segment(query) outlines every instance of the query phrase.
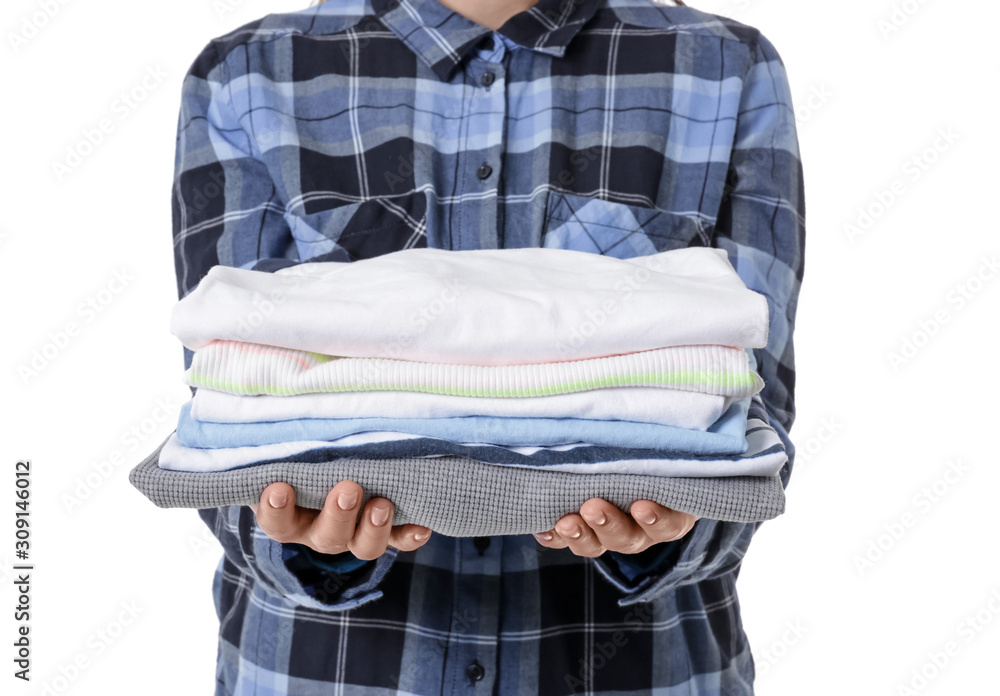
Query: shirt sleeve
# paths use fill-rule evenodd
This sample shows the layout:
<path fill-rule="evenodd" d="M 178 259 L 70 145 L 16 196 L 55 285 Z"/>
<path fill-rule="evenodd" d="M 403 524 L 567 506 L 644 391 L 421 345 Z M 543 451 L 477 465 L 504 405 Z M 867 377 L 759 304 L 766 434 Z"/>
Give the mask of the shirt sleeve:
<path fill-rule="evenodd" d="M 282 196 L 254 139 L 244 125 L 250 122 L 233 108 L 229 68 L 215 39 L 207 45 L 191 65 L 182 83 L 172 194 L 173 249 L 179 300 L 193 290 L 211 267 L 218 264 L 268 271 L 300 262 Z M 271 539 L 258 527 L 253 511 L 245 505 L 199 510 L 199 514 L 219 539 L 229 560 L 274 592 L 308 607 L 342 610 L 380 597 L 377 585 L 394 560 L 397 551 L 390 547 L 381 558 L 365 562 L 350 554 L 324 555 L 298 544 L 282 544 Z M 184 369 L 190 368 L 194 352 L 184 347 Z"/>
<path fill-rule="evenodd" d="M 329 611 L 341 611 L 365 604 L 383 596 L 378 585 L 395 560 L 398 550 L 391 546 L 378 560 L 366 561 L 340 554 L 335 565 L 327 568 L 323 560 L 316 562 L 310 554 L 313 550 L 298 544 L 282 544 L 268 537 L 257 524 L 255 514 L 248 506 L 227 506 L 218 508 L 199 509 L 198 514 L 220 542 L 226 558 L 243 573 L 272 593 L 302 606 Z"/>
<path fill-rule="evenodd" d="M 797 302 L 804 269 L 805 221 L 804 183 L 793 104 L 785 65 L 772 43 L 758 31 L 742 86 L 736 131 L 726 184 L 713 235 L 713 246 L 725 249 L 734 268 L 747 287 L 766 296 L 769 313 L 769 331 L 767 347 L 753 350 L 758 372 L 766 383 L 760 394 L 770 423 L 784 444 L 789 460 L 780 473 L 783 488 L 788 486 L 796 451 L 788 436 L 795 417 L 794 391 L 795 373 L 793 338 Z M 760 523 L 738 523 L 701 519 L 683 539 L 653 546 L 642 557 L 609 552 L 594 560 L 599 571 L 622 591 L 621 605 L 650 600 L 660 593 L 737 570 Z"/>
<path fill-rule="evenodd" d="M 251 130 L 249 116 L 239 114 L 231 102 L 236 83 L 230 81 L 228 63 L 220 54 L 217 40 L 212 40 L 190 66 L 182 84 L 172 194 L 173 245 L 178 297 L 182 298 L 192 291 L 212 266 L 219 264 L 251 269 L 262 259 L 297 257 L 297 250 L 288 221 L 283 196 L 270 173 Z M 185 347 L 185 368 L 190 367 L 191 351 Z"/>

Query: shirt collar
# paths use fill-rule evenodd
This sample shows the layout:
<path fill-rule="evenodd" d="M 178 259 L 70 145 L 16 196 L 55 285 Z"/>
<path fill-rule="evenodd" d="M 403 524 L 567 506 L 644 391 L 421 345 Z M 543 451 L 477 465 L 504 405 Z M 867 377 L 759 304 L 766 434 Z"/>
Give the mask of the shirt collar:
<path fill-rule="evenodd" d="M 449 80 L 452 72 L 475 47 L 483 36 L 493 32 L 490 28 L 477 23 L 447 7 L 437 0 L 371 0 L 373 10 L 382 22 L 404 42 L 443 80 Z M 538 0 L 533 6 L 509 18 L 497 31 L 521 46 L 557 57 L 562 57 L 569 43 L 586 22 L 592 18 L 602 0 Z"/>

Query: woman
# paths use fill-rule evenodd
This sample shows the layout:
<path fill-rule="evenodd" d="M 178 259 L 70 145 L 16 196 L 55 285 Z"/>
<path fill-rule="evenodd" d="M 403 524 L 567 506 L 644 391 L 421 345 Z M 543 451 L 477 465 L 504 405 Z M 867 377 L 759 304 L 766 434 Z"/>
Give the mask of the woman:
<path fill-rule="evenodd" d="M 795 451 L 787 435 L 794 418 L 794 317 L 803 270 L 805 203 L 794 115 L 785 68 L 772 43 L 753 27 L 687 7 L 634 0 L 364 0 L 352 4 L 332 0 L 299 11 L 268 15 L 209 42 L 184 77 L 172 206 L 178 293 L 183 298 L 215 263 L 268 271 L 296 263 L 366 258 L 413 246 L 463 249 L 547 246 L 628 257 L 694 245 L 723 247 L 746 285 L 767 297 L 771 323 L 767 348 L 754 351 L 769 415 L 788 451 L 787 484 Z M 321 513 L 296 507 L 292 487 L 280 482 L 265 488 L 259 504 L 198 511 L 225 547 L 213 587 L 220 624 L 217 693 L 596 694 L 751 694 L 755 670 L 740 618 L 735 582 L 742 558 L 758 525 L 702 520 L 640 500 L 626 514 L 598 499 L 538 535 L 451 539 L 416 525 L 392 526 L 392 501 L 373 499 L 361 510 L 361 488 L 348 480 L 333 488 Z"/>

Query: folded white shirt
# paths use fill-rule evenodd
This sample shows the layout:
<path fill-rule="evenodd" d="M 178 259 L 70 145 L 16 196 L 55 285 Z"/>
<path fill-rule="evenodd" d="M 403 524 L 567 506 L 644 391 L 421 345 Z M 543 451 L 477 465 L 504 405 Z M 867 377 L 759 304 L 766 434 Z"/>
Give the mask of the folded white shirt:
<path fill-rule="evenodd" d="M 658 424 L 706 431 L 727 409 L 736 398 L 667 388 L 649 387 L 611 387 L 595 390 L 538 397 L 472 397 L 416 392 L 365 391 L 359 392 L 311 393 L 291 396 L 242 396 L 200 387 L 191 400 L 191 416 L 199 421 L 227 423 L 293 420 L 303 418 L 448 418 L 474 415 L 502 417 L 550 418 L 575 418 L 599 420 L 619 420 Z"/>
<path fill-rule="evenodd" d="M 195 351 L 218 339 L 250 342 L 346 357 L 379 357 L 438 363 L 481 365 L 512 365 L 592 358 L 680 345 L 712 344 L 738 348 L 761 348 L 767 344 L 768 310 L 765 297 L 747 288 L 730 263 L 725 250 L 712 247 L 691 247 L 626 259 L 564 249 L 534 248 L 473 250 L 409 249 L 357 261 L 302 263 L 272 273 L 214 265 L 194 290 L 174 306 L 170 329 L 185 346 Z"/>

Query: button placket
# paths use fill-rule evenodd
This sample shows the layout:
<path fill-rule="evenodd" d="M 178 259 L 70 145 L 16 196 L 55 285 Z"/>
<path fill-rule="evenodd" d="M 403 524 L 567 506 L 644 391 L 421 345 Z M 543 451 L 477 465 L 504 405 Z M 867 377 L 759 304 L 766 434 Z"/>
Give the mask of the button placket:
<path fill-rule="evenodd" d="M 461 157 L 467 160 L 462 167 L 468 180 L 477 179 L 471 189 L 482 195 L 477 204 L 468 207 L 475 212 L 469 215 L 464 211 L 457 219 L 452 238 L 462 240 L 460 246 L 467 248 L 495 248 L 499 245 L 498 222 L 492 225 L 483 224 L 483 220 L 497 219 L 499 203 L 495 192 L 499 189 L 501 172 L 500 143 L 495 134 L 502 134 L 501 123 L 507 108 L 504 91 L 505 67 L 503 59 L 507 49 L 501 42 L 486 58 L 482 57 L 485 51 L 473 57 L 466 65 L 464 79 L 467 91 L 465 124 L 461 126 L 462 132 L 469 134 L 486 134 L 487 138 L 462 151 Z"/>
<path fill-rule="evenodd" d="M 450 686 L 441 693 L 453 696 L 495 693 L 498 676 L 500 616 L 500 580 L 501 544 L 488 536 L 456 539 L 461 559 L 455 579 L 452 613 L 449 631 L 452 635 L 445 656 L 445 684 Z"/>

